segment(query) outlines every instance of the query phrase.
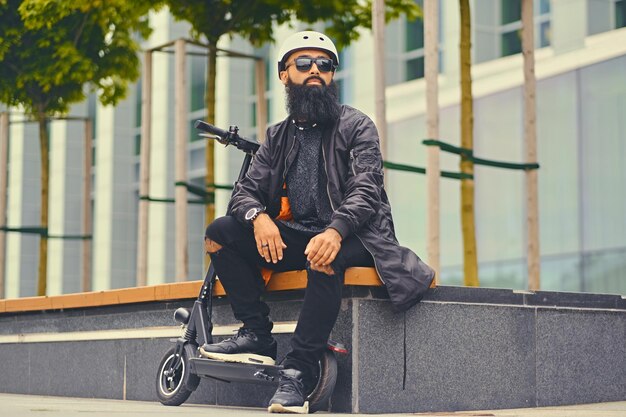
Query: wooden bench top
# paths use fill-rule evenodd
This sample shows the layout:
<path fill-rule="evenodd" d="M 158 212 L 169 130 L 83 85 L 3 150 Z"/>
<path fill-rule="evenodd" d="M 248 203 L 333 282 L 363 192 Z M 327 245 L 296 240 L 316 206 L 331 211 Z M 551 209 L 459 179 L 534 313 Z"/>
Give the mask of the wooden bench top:
<path fill-rule="evenodd" d="M 197 298 L 203 280 L 183 282 L 162 284 L 157 285 L 61 295 L 4 299 L 0 300 L 0 313 L 66 309 L 147 302 L 169 300 Z M 275 291 L 301 289 L 305 288 L 307 279 L 306 271 L 290 271 L 281 273 L 274 273 L 267 286 L 267 291 Z M 382 284 L 374 268 L 354 267 L 347 269 L 345 277 L 345 285 L 368 286 L 381 286 Z M 215 296 L 222 296 L 226 293 L 218 280 L 213 292 Z"/>

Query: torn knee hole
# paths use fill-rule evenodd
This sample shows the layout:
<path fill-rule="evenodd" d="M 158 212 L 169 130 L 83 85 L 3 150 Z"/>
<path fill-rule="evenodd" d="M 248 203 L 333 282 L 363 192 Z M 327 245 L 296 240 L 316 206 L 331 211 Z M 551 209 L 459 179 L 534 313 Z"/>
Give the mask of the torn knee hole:
<path fill-rule="evenodd" d="M 216 252 L 220 250 L 222 247 L 221 245 L 207 238 L 205 238 L 205 252 L 211 254 Z"/>

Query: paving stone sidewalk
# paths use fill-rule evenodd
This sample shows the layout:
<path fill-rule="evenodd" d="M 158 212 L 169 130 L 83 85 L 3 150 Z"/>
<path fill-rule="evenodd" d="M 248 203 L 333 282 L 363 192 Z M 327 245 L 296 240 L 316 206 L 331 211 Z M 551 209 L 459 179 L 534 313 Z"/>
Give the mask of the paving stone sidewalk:
<path fill-rule="evenodd" d="M 177 407 L 167 407 L 155 402 L 149 402 L 57 397 L 8 394 L 0 394 L 0 417 L 64 417 L 85 416 L 94 417 L 181 416 L 191 417 L 198 416 L 223 417 L 256 417 L 268 415 L 264 409 L 225 407 L 187 404 Z M 383 414 L 390 417 L 410 416 L 431 417 L 626 417 L 626 402 L 615 402 L 572 406 L 525 409 L 457 412 L 406 414 Z M 326 416 L 349 416 L 346 414 L 317 413 Z M 372 416 L 363 414 L 354 414 L 351 416 Z"/>

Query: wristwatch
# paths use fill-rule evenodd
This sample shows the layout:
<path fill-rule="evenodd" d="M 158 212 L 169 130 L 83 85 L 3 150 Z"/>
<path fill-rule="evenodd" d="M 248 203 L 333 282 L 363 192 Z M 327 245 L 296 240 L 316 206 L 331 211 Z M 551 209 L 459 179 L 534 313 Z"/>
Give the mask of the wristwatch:
<path fill-rule="evenodd" d="M 263 213 L 266 210 L 263 208 L 255 207 L 250 209 L 246 212 L 246 213 L 244 217 L 246 221 L 252 222 L 257 218 L 259 214 Z"/>

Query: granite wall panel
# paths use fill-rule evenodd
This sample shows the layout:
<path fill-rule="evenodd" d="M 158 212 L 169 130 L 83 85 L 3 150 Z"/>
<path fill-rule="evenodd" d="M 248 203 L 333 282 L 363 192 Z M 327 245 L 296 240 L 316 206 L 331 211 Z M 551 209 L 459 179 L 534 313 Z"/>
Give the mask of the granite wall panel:
<path fill-rule="evenodd" d="M 622 401 L 626 399 L 626 313 L 614 311 L 568 310 L 537 309 L 537 404 L 541 406 L 611 401 Z"/>

